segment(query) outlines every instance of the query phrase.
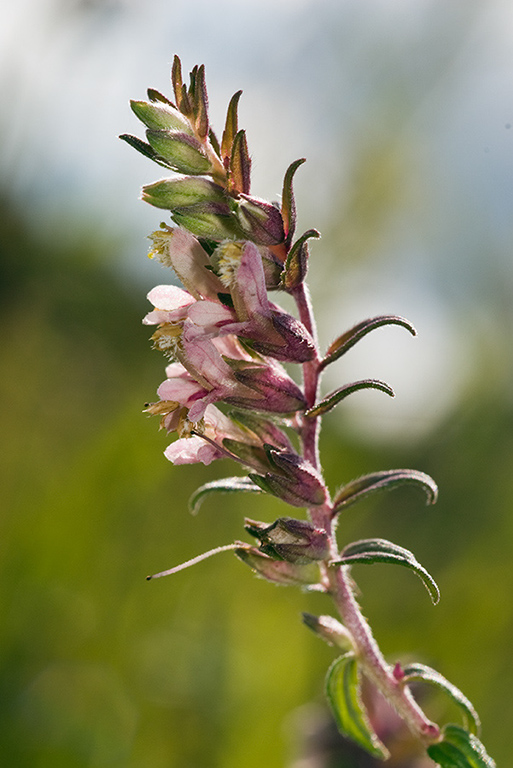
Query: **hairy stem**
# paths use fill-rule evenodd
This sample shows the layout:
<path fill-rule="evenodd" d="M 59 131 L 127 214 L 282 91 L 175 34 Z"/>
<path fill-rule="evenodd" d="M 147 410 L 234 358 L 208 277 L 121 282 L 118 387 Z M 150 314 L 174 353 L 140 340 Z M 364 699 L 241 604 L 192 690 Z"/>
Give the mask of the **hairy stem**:
<path fill-rule="evenodd" d="M 353 637 L 359 661 L 364 672 L 422 742 L 429 745 L 440 737 L 440 728 L 428 719 L 415 700 L 408 687 L 403 685 L 393 674 L 392 668 L 386 661 L 356 600 L 348 566 L 331 567 L 326 563 L 325 574 L 329 589 L 341 618 Z M 301 321 L 311 334 L 315 342 L 316 351 L 314 359 L 303 364 L 303 383 L 307 408 L 313 407 L 317 401 L 321 371 L 321 359 L 317 337 L 315 320 L 307 286 L 303 283 L 293 292 Z M 311 462 L 317 470 L 321 471 L 319 451 L 320 417 L 303 419 L 300 431 L 304 458 Z M 324 529 L 329 536 L 331 560 L 340 556 L 334 530 L 332 506 L 328 504 L 311 509 L 310 514 L 314 524 Z"/>

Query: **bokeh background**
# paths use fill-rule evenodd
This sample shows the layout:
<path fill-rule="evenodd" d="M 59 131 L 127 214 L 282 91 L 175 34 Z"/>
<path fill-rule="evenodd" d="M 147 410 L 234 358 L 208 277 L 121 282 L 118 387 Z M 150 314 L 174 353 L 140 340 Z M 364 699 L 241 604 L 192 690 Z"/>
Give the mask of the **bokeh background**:
<path fill-rule="evenodd" d="M 416 340 L 397 327 L 376 331 L 330 370 L 325 386 L 364 377 L 384 378 L 397 390 L 394 402 L 376 392 L 357 393 L 326 419 L 321 448 L 330 487 L 372 470 L 409 466 L 431 473 L 440 485 L 440 501 L 431 509 L 412 488 L 357 505 L 340 524 L 341 541 L 384 535 L 413 550 L 439 581 L 443 599 L 435 609 L 412 574 L 384 566 L 354 571 L 364 608 L 389 659 L 417 659 L 436 667 L 469 695 L 483 718 L 483 740 L 500 767 L 508 765 L 513 717 L 513 379 L 513 8 L 508 0 L 215 0 L 20 0 L 2 5 L 0 39 L 1 406 L 0 763 L 9 768 L 266 768 L 371 765 L 353 752 L 327 759 L 305 757 L 304 736 L 323 720 L 323 676 L 334 654 L 300 624 L 300 611 L 329 612 L 327 599 L 267 585 L 227 553 L 169 579 L 146 583 L 144 576 L 242 536 L 242 516 L 271 521 L 288 510 L 275 499 L 241 497 L 207 501 L 196 519 L 187 513 L 187 498 L 200 483 L 234 471 L 228 466 L 174 468 L 161 456 L 168 439 L 140 412 L 162 379 L 162 358 L 150 348 L 140 320 L 147 310 L 146 290 L 169 277 L 146 257 L 148 233 L 157 227 L 162 214 L 137 201 L 139 186 L 158 178 L 160 169 L 117 140 L 118 133 L 140 131 L 127 99 L 144 97 L 147 85 L 169 93 L 169 71 L 174 52 L 181 56 L 185 70 L 205 62 L 214 124 L 220 132 L 229 96 L 242 87 L 241 124 L 246 127 L 254 163 L 253 193 L 271 200 L 280 193 L 283 171 L 297 157 L 308 157 L 296 180 L 301 229 L 319 227 L 324 237 L 312 246 L 311 281 L 323 346 L 355 321 L 382 313 L 404 314 L 418 327 Z M 445 701 L 434 696 L 425 705 L 440 720 L 458 717 Z M 405 755 L 401 766 L 413 768 L 416 757 Z"/>

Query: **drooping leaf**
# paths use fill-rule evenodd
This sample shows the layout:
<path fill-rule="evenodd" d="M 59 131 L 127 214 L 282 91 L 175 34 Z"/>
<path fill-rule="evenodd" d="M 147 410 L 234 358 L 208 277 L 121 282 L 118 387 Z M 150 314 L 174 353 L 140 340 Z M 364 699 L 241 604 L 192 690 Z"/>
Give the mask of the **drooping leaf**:
<path fill-rule="evenodd" d="M 235 137 L 238 132 L 238 103 L 243 91 L 239 89 L 232 97 L 229 104 L 227 112 L 225 126 L 222 137 L 221 144 L 221 156 L 223 160 L 230 158 Z"/>
<path fill-rule="evenodd" d="M 212 481 L 205 484 L 198 488 L 192 495 L 189 501 L 189 508 L 192 514 L 197 514 L 201 505 L 207 496 L 214 493 L 232 493 L 239 492 L 262 493 L 261 489 L 255 485 L 249 477 L 235 476 Z"/>
<path fill-rule="evenodd" d="M 440 598 L 439 588 L 431 575 L 417 560 L 411 551 L 384 539 L 365 539 L 353 543 L 345 547 L 337 560 L 331 561 L 330 565 L 351 565 L 359 563 L 367 564 L 382 563 L 398 564 L 413 570 L 423 582 L 431 597 L 433 603 L 437 604 Z"/>
<path fill-rule="evenodd" d="M 325 356 L 320 365 L 321 370 L 322 369 L 339 358 L 360 340 L 371 331 L 382 326 L 389 325 L 399 325 L 405 328 L 414 336 L 417 334 L 416 330 L 410 322 L 401 316 L 387 315 L 364 320 L 353 327 L 337 338 L 328 348 Z"/>
<path fill-rule="evenodd" d="M 348 384 L 341 387 L 336 390 L 319 402 L 312 408 L 305 412 L 305 416 L 311 418 L 315 418 L 328 412 L 349 395 L 357 391 L 368 388 L 378 389 L 392 397 L 396 396 L 393 390 L 388 384 L 379 380 L 367 379 Z"/>
<path fill-rule="evenodd" d="M 368 474 L 352 481 L 341 488 L 335 495 L 333 504 L 334 514 L 365 496 L 371 493 L 382 490 L 390 490 L 400 485 L 411 484 L 421 487 L 427 495 L 427 503 L 431 504 L 435 503 L 438 493 L 437 485 L 430 476 L 420 471 L 408 469 L 394 469 Z"/>
<path fill-rule="evenodd" d="M 283 184 L 282 200 L 281 211 L 284 223 L 285 235 L 286 235 L 285 242 L 287 246 L 291 243 L 294 234 L 296 222 L 296 208 L 293 190 L 293 178 L 297 170 L 306 160 L 304 157 L 293 162 L 286 171 Z"/>
<path fill-rule="evenodd" d="M 362 702 L 360 692 L 361 683 L 357 662 L 353 653 L 349 652 L 338 658 L 331 666 L 328 671 L 326 681 L 326 693 L 338 728 L 341 734 L 350 739 L 375 757 L 384 760 L 388 758 L 389 752 L 372 729 Z"/>
<path fill-rule="evenodd" d="M 313 238 L 320 238 L 320 233 L 314 229 L 310 229 L 301 236 L 294 244 L 290 250 L 286 260 L 284 269 L 282 273 L 282 285 L 284 289 L 291 290 L 301 283 L 306 277 L 308 259 L 309 253 L 307 240 Z"/>
<path fill-rule="evenodd" d="M 487 753 L 485 747 L 477 737 L 459 726 L 452 724 L 443 727 L 443 740 L 426 748 L 428 755 L 442 768 L 496 768 L 496 763 Z"/>
<path fill-rule="evenodd" d="M 480 719 L 475 709 L 472 704 L 461 691 L 437 671 L 423 664 L 417 663 L 409 665 L 403 669 L 404 675 L 403 682 L 407 683 L 421 681 L 431 683 L 445 692 L 462 710 L 464 715 L 466 728 L 472 733 L 479 735 L 480 727 Z"/>

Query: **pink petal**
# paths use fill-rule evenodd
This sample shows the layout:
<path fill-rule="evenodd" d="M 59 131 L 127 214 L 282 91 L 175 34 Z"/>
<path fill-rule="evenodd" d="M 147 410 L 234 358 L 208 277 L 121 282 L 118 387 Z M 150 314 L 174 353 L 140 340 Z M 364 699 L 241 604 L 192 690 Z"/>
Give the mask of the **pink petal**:
<path fill-rule="evenodd" d="M 252 242 L 247 242 L 244 248 L 241 259 L 240 265 L 237 271 L 237 284 L 246 309 L 250 319 L 255 313 L 269 317 L 270 311 L 261 256 L 257 247 Z"/>
<path fill-rule="evenodd" d="M 221 458 L 225 455 L 214 446 L 202 439 L 201 437 L 194 436 L 189 438 L 180 438 L 166 448 L 164 454 L 169 461 L 176 465 L 196 463 L 200 462 L 206 465 L 210 464 L 215 459 Z"/>
<path fill-rule="evenodd" d="M 226 290 L 218 277 L 210 270 L 205 268 L 211 265 L 208 256 L 197 239 L 189 232 L 180 228 L 175 228 L 169 241 L 168 252 L 171 263 L 176 274 L 187 289 L 197 298 L 201 296 L 217 300 L 217 294 Z"/>
<path fill-rule="evenodd" d="M 164 381 L 159 387 L 157 391 L 158 396 L 163 400 L 168 400 L 177 402 L 187 407 L 198 399 L 197 398 L 206 393 L 206 391 L 202 386 L 192 379 L 188 380 L 183 378 L 172 378 Z"/>
<path fill-rule="evenodd" d="M 171 285 L 158 285 L 151 290 L 146 296 L 156 309 L 170 311 L 187 306 L 195 301 L 194 297 L 190 294 L 177 286 Z"/>

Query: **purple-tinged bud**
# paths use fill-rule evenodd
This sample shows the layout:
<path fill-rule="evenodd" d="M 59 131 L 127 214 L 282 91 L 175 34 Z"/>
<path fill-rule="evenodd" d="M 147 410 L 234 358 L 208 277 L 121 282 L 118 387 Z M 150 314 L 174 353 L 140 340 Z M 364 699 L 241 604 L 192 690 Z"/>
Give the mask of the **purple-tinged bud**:
<path fill-rule="evenodd" d="M 325 503 L 327 496 L 327 491 L 321 476 L 317 470 L 307 461 L 296 453 L 280 451 L 271 446 L 267 446 L 267 451 L 270 461 L 279 472 L 265 477 L 272 484 L 276 490 L 296 499 L 295 506 L 318 505 Z"/>
<path fill-rule="evenodd" d="M 184 132 L 176 131 L 148 129 L 146 133 L 149 144 L 167 164 L 179 173 L 198 175 L 207 174 L 214 170 L 201 142 L 197 139 Z"/>
<path fill-rule="evenodd" d="M 243 232 L 249 239 L 257 244 L 270 246 L 282 243 L 285 237 L 281 212 L 273 205 L 260 199 L 241 194 L 236 208 L 236 212 L 239 224 Z"/>
<path fill-rule="evenodd" d="M 319 582 L 319 566 L 313 562 L 304 565 L 287 562 L 283 560 L 276 560 L 254 547 L 242 546 L 234 551 L 236 555 L 259 575 L 269 581 L 278 585 L 308 587 L 313 585 L 317 586 Z"/>
<path fill-rule="evenodd" d="M 207 211 L 230 216 L 230 210 L 222 187 L 207 179 L 200 177 L 193 177 L 188 176 L 180 178 L 164 179 L 142 187 L 142 200 L 156 207 L 170 210 L 181 209 L 185 212 L 194 205 L 196 211 L 201 204 L 204 208 L 203 212 L 207 212 L 205 208 L 209 206 L 216 209 Z"/>
<path fill-rule="evenodd" d="M 270 323 L 271 327 L 277 333 L 268 333 L 267 339 L 251 339 L 252 346 L 257 352 L 281 361 L 301 363 L 314 359 L 315 353 L 315 344 L 311 335 L 300 321 L 283 310 L 273 307 Z"/>
<path fill-rule="evenodd" d="M 332 617 L 327 615 L 317 616 L 305 612 L 302 615 L 304 624 L 308 627 L 329 644 L 338 648 L 344 651 L 354 651 L 355 647 L 353 639 L 350 633 L 342 624 Z"/>
<path fill-rule="evenodd" d="M 304 395 L 296 384 L 286 373 L 280 365 L 269 360 L 266 365 L 251 365 L 237 366 L 237 361 L 225 360 L 232 366 L 234 377 L 241 383 L 255 391 L 258 395 L 253 402 L 254 409 L 258 411 L 281 413 L 285 414 L 304 409 L 305 405 Z M 226 398 L 226 402 L 243 407 L 248 407 L 246 401 L 242 404 L 239 397 Z"/>
<path fill-rule="evenodd" d="M 151 103 L 144 101 L 131 100 L 130 104 L 133 111 L 136 115 L 149 129 L 156 130 L 164 129 L 184 132 L 193 135 L 189 121 L 175 108 L 172 105 L 160 102 L 156 103 Z"/>
<path fill-rule="evenodd" d="M 261 542 L 260 551 L 272 557 L 296 564 L 306 564 L 312 561 L 318 561 L 326 559 L 329 553 L 328 537 L 325 531 L 316 527 L 308 521 L 285 517 L 277 519 L 272 525 L 245 519 L 245 530 Z"/>

